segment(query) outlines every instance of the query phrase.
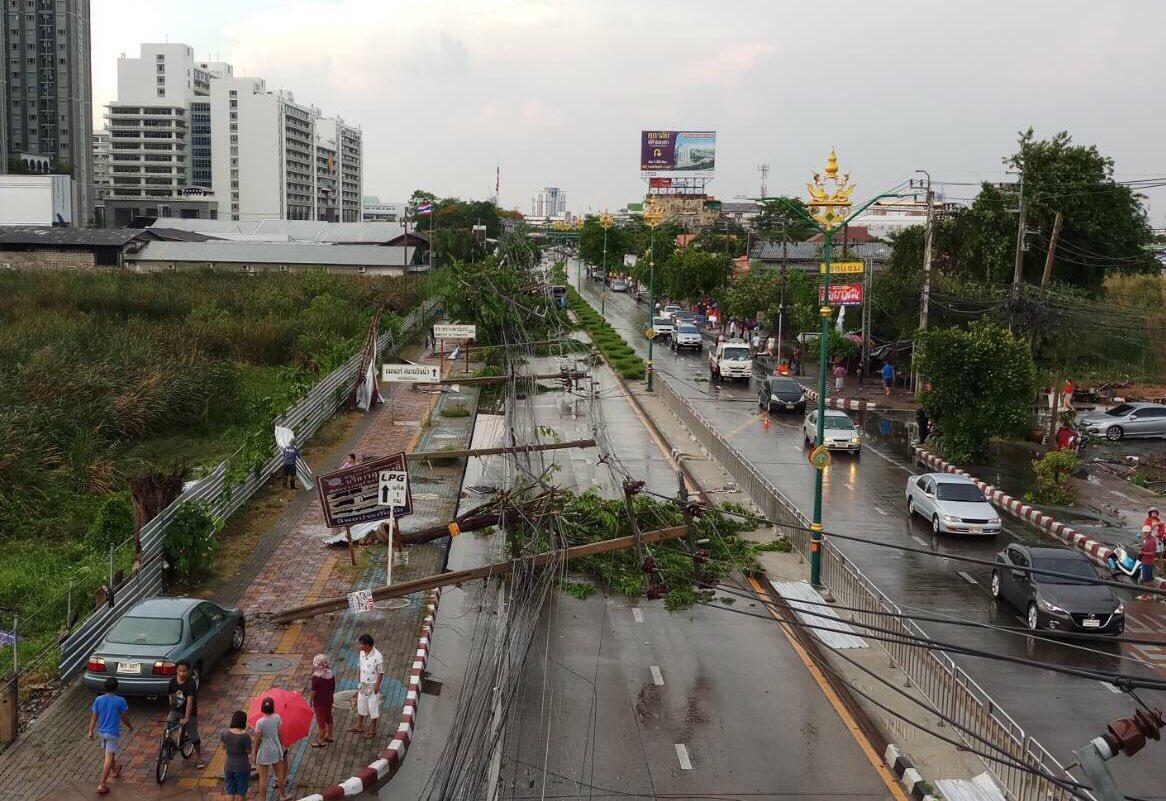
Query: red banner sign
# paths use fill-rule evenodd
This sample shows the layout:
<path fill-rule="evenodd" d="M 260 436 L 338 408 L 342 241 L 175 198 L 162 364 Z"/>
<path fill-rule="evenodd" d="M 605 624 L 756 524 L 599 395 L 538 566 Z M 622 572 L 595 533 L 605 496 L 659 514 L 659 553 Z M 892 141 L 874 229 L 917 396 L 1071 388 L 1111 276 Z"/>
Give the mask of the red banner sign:
<path fill-rule="evenodd" d="M 832 284 L 829 288 L 829 298 L 828 305 L 835 306 L 841 305 L 846 306 L 859 305 L 863 304 L 863 284 Z M 823 301 L 824 293 L 823 288 L 819 286 L 819 303 Z"/>

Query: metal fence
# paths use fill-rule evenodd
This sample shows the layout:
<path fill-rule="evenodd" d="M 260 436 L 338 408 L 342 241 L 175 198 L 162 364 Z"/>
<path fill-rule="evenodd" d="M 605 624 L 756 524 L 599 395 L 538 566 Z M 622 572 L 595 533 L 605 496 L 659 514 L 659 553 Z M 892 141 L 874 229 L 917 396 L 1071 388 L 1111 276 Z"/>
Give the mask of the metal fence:
<path fill-rule="evenodd" d="M 280 469 L 281 457 L 277 451 L 261 468 L 250 472 L 243 482 L 229 487 L 226 482 L 228 460 L 221 463 L 208 475 L 186 490 L 164 510 L 143 527 L 139 533 L 141 544 L 140 566 L 112 592 L 112 603 L 104 603 L 62 640 L 58 671 L 63 681 L 82 670 L 89 655 L 119 617 L 140 600 L 156 594 L 162 589 L 162 552 L 168 526 L 182 504 L 204 502 L 216 517 L 226 519 L 247 502 Z M 363 353 L 358 353 L 326 377 L 283 415 L 271 423 L 295 430 L 297 441 L 303 442 L 315 434 L 346 400 L 356 383 Z M 436 300 L 431 299 L 403 318 L 400 333 L 402 342 L 423 325 L 436 308 Z M 398 347 L 390 331 L 378 338 L 377 357 Z"/>
<path fill-rule="evenodd" d="M 936 710 L 955 721 L 963 729 L 996 746 L 1012 759 L 1053 776 L 1073 780 L 1061 764 L 998 705 L 976 682 L 945 653 L 908 644 L 910 638 L 929 638 L 917 624 L 904 617 L 890 617 L 882 613 L 903 614 L 901 609 L 882 592 L 835 544 L 825 541 L 822 552 L 822 582 L 847 605 L 868 611 L 852 613 L 856 622 L 888 630 L 890 641 L 880 642 L 896 666 L 904 672 Z M 795 504 L 745 459 L 688 400 L 674 389 L 666 378 L 657 373 L 654 382 L 661 398 L 697 438 L 701 445 L 728 470 L 741 488 L 808 558 L 810 521 Z M 995 762 L 985 762 L 1013 801 L 1068 801 L 1073 795 L 1053 782 L 1024 769 Z M 983 744 L 961 730 L 958 734 L 969 745 L 984 750 Z"/>

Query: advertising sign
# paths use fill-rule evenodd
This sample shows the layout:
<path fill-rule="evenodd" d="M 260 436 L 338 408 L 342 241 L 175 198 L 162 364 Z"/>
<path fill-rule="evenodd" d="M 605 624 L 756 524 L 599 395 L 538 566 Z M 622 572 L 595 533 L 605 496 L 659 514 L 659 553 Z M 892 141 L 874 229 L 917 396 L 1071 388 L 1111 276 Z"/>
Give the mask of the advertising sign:
<path fill-rule="evenodd" d="M 625 267 L 633 268 L 637 265 L 638 259 L 637 255 L 633 254 L 625 254 L 623 259 L 623 263 Z"/>
<path fill-rule="evenodd" d="M 861 275 L 864 271 L 865 262 L 861 261 L 841 261 L 831 263 L 830 270 L 831 275 L 844 274 L 857 274 Z M 823 261 L 820 265 L 820 274 L 825 274 L 826 270 L 826 265 Z"/>
<path fill-rule="evenodd" d="M 382 380 L 387 383 L 436 383 L 440 377 L 439 372 L 440 368 L 435 365 L 391 364 L 382 364 Z"/>
<path fill-rule="evenodd" d="M 845 306 L 861 305 L 863 301 L 863 284 L 832 284 L 829 288 L 829 300 L 827 305 L 836 306 L 840 305 Z M 823 288 L 819 286 L 819 302 L 823 302 Z"/>
<path fill-rule="evenodd" d="M 641 171 L 652 173 L 682 172 L 688 174 L 712 174 L 715 168 L 716 131 L 641 131 Z"/>
<path fill-rule="evenodd" d="M 649 189 L 667 189 L 671 188 L 673 179 L 671 178 L 654 177 L 649 179 Z"/>
<path fill-rule="evenodd" d="M 364 462 L 358 465 L 318 476 L 316 482 L 326 525 L 330 527 L 339 527 L 388 518 L 391 506 L 381 504 L 381 473 L 387 471 L 404 472 L 406 468 L 404 452 L 390 456 Z M 392 507 L 397 518 L 413 513 L 411 492 L 406 488 L 405 504 Z"/>
<path fill-rule="evenodd" d="M 435 339 L 476 339 L 476 325 L 470 324 L 437 324 L 433 326 L 433 335 Z"/>
<path fill-rule="evenodd" d="M 372 611 L 376 611 L 376 605 L 371 590 L 357 590 L 348 594 L 348 599 L 349 611 L 355 614 Z"/>

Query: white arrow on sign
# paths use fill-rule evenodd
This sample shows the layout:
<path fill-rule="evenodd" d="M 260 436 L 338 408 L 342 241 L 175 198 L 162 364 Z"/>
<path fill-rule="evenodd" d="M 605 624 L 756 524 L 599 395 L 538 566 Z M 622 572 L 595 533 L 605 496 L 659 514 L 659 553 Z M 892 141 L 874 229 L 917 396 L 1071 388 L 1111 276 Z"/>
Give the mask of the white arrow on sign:
<path fill-rule="evenodd" d="M 407 471 L 385 470 L 379 472 L 378 506 L 400 507 L 405 506 L 407 501 L 408 479 Z"/>

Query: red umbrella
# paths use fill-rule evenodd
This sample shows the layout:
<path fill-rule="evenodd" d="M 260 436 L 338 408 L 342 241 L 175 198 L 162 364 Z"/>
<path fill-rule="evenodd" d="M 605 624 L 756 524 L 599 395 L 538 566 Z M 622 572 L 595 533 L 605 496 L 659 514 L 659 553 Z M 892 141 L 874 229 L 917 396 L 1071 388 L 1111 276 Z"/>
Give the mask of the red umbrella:
<path fill-rule="evenodd" d="M 247 720 L 252 728 L 262 715 L 261 706 L 264 699 L 271 698 L 275 706 L 274 712 L 281 717 L 280 737 L 282 744 L 287 747 L 309 735 L 314 712 L 300 694 L 281 688 L 273 688 L 253 698 Z"/>

